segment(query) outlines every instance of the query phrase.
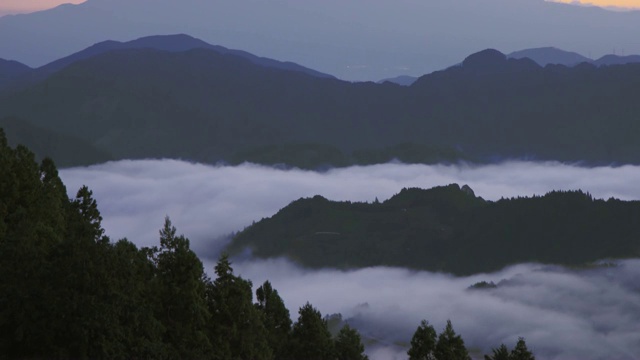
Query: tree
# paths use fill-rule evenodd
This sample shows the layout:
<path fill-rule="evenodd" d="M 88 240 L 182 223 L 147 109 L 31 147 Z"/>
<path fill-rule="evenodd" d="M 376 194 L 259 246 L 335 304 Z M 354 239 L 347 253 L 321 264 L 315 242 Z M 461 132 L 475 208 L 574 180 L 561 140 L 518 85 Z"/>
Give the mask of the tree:
<path fill-rule="evenodd" d="M 486 355 L 484 357 L 485 360 L 511 360 L 510 356 L 509 351 L 506 345 L 502 344 L 501 344 L 499 348 L 495 349 L 492 349 L 493 354 L 492 356 Z"/>
<path fill-rule="evenodd" d="M 411 346 L 407 353 L 410 360 L 434 360 L 434 352 L 436 344 L 436 332 L 432 325 L 429 325 L 428 321 L 422 320 L 420 325 L 416 330 L 411 340 Z"/>
<path fill-rule="evenodd" d="M 342 327 L 342 328 L 338 334 L 335 343 L 336 358 L 339 360 L 368 360 L 368 356 L 364 355 L 364 346 L 361 341 L 361 338 L 357 330 L 353 329 L 347 324 Z"/>
<path fill-rule="evenodd" d="M 447 320 L 447 324 L 444 331 L 439 336 L 436 345 L 434 353 L 436 360 L 469 360 L 470 358 L 468 352 L 460 335 L 457 335 L 454 331 L 450 320 Z"/>
<path fill-rule="evenodd" d="M 176 236 L 176 228 L 172 226 L 170 219 L 166 216 L 164 225 L 160 232 L 160 249 L 155 248 L 151 254 L 155 265 L 157 284 L 158 298 L 160 302 L 157 316 L 165 327 L 164 342 L 168 344 L 171 352 L 168 357 L 179 358 L 203 358 L 212 350 L 206 334 L 205 328 L 210 316 L 205 299 L 205 277 L 203 265 L 194 252 L 190 250 L 190 244 L 188 239 L 181 235 Z"/>
<path fill-rule="evenodd" d="M 533 353 L 529 351 L 526 345 L 525 340 L 524 338 L 520 337 L 517 343 L 515 348 L 512 351 L 509 358 L 511 360 L 535 360 Z"/>
<path fill-rule="evenodd" d="M 291 350 L 289 355 L 293 359 L 324 360 L 329 360 L 334 358 L 333 343 L 326 321 L 322 318 L 321 313 L 308 302 L 299 309 L 299 318 L 293 326 L 291 338 Z"/>
<path fill-rule="evenodd" d="M 267 360 L 273 358 L 273 353 L 268 343 L 267 332 L 263 323 L 262 315 L 253 303 L 252 288 L 251 282 L 233 274 L 233 269 L 227 255 L 223 254 L 215 267 L 216 279 L 208 284 L 207 297 L 209 310 L 212 316 L 209 326 L 210 337 L 218 357 L 226 359 L 244 359 Z"/>
<path fill-rule="evenodd" d="M 278 292 L 274 289 L 269 281 L 265 281 L 265 283 L 256 290 L 256 297 L 258 301 L 256 307 L 262 314 L 263 323 L 268 334 L 267 336 L 269 344 L 276 359 L 283 358 L 285 354 L 292 323 L 290 318 L 290 314 Z"/>

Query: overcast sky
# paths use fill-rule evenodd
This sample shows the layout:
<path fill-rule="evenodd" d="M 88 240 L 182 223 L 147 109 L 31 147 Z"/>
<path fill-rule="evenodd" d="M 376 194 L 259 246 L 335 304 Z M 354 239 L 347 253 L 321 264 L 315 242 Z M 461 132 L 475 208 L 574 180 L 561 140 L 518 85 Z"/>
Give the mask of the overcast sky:
<path fill-rule="evenodd" d="M 61 4 L 69 3 L 78 4 L 83 2 L 86 0 L 2 0 L 0 3 L 0 15 L 9 14 L 25 13 L 52 8 Z M 558 2 L 590 4 L 600 6 L 612 6 L 626 8 L 640 7 L 640 0 L 594 0 L 588 1 L 584 0 L 580 1 L 570 0 L 557 0 Z"/>
<path fill-rule="evenodd" d="M 372 268 L 350 271 L 301 269 L 284 259 L 258 260 L 235 260 L 236 272 L 253 281 L 255 288 L 268 278 L 280 293 L 295 320 L 298 308 L 308 300 L 324 314 L 341 313 L 369 337 L 379 339 L 382 346 L 368 349 L 374 360 L 406 359 L 406 350 L 393 344 L 408 341 L 422 318 L 427 319 L 441 332 L 449 318 L 469 347 L 486 353 L 503 342 L 513 348 L 519 335 L 524 337 L 540 359 L 633 359 L 640 351 L 640 293 L 636 283 L 640 273 L 640 260 L 618 262 L 619 266 L 582 270 L 566 270 L 559 267 L 523 264 L 494 273 L 457 278 L 448 275 L 389 268 Z M 490 200 L 521 195 L 543 194 L 554 189 L 581 189 L 601 198 L 640 199 L 640 166 L 586 168 L 550 162 L 546 163 L 515 162 L 486 166 L 438 166 L 393 164 L 337 169 L 323 173 L 297 170 L 277 170 L 261 166 L 218 167 L 170 160 L 120 161 L 90 167 L 60 170 L 71 197 L 84 183 L 94 191 L 107 233 L 114 239 L 126 237 L 140 246 L 158 245 L 158 233 L 165 215 L 170 216 L 179 233 L 187 235 L 210 274 L 216 259 L 226 242 L 221 236 L 239 230 L 264 217 L 272 215 L 293 200 L 318 194 L 334 200 L 370 201 L 387 199 L 405 187 L 430 187 L 455 183 L 470 185 L 477 195 Z M 466 287 L 483 280 L 502 284 L 496 291 L 468 292 Z"/>

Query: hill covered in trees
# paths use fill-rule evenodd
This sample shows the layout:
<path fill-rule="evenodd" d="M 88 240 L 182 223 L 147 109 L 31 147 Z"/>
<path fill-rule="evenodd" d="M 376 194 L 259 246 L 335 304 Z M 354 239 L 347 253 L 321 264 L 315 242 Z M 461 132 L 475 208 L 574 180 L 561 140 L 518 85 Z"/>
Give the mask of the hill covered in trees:
<path fill-rule="evenodd" d="M 606 258 L 640 257 L 640 225 L 636 220 L 640 214 L 640 201 L 600 200 L 580 191 L 554 191 L 542 196 L 512 198 L 491 202 L 475 196 L 469 187 L 454 184 L 426 190 L 414 188 L 404 189 L 384 202 L 358 203 L 330 201 L 320 196 L 296 200 L 271 217 L 258 222 L 236 235 L 228 249 L 232 253 L 239 253 L 248 247 L 254 256 L 263 258 L 285 256 L 303 265 L 316 268 L 323 267 L 354 268 L 373 266 L 394 266 L 464 275 L 498 270 L 508 265 L 526 262 L 537 262 L 570 265 L 580 265 Z"/>
<path fill-rule="evenodd" d="M 486 50 L 470 56 L 459 65 L 421 77 L 410 87 L 392 84 L 353 83 L 310 75 L 303 72 L 259 65 L 232 52 L 222 54 L 214 49 L 196 48 L 184 51 L 164 51 L 157 48 L 122 48 L 80 58 L 25 89 L 6 92 L 0 97 L 0 116 L 15 116 L 39 127 L 84 140 L 114 158 L 178 158 L 209 163 L 255 161 L 270 164 L 282 163 L 309 168 L 383 162 L 398 158 L 403 161 L 428 163 L 464 160 L 490 162 L 506 158 L 549 159 L 561 161 L 583 161 L 588 164 L 617 163 L 640 164 L 640 129 L 637 125 L 640 63 L 598 67 L 587 64 L 570 67 L 558 65 L 540 66 L 528 59 L 510 59 L 495 50 Z"/>

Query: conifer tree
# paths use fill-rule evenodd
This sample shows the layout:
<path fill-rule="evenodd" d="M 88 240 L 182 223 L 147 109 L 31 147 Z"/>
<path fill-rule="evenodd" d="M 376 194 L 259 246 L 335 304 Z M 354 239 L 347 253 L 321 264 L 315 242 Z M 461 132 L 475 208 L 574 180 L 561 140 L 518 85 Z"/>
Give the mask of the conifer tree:
<path fill-rule="evenodd" d="M 336 358 L 339 360 L 368 360 L 368 356 L 364 355 L 364 345 L 362 344 L 360 335 L 357 330 L 353 329 L 346 323 L 341 329 L 337 336 L 335 343 Z"/>
<path fill-rule="evenodd" d="M 436 360 L 469 360 L 470 358 L 468 352 L 460 335 L 457 335 L 454 331 L 450 320 L 448 320 L 445 329 L 438 337 L 434 353 Z"/>
<path fill-rule="evenodd" d="M 292 322 L 291 323 L 290 314 L 277 290 L 273 289 L 271 284 L 268 280 L 256 290 L 257 303 L 256 307 L 262 314 L 263 323 L 268 334 L 268 339 L 269 345 L 273 352 L 276 359 L 283 358 L 287 349 Z"/>
<path fill-rule="evenodd" d="M 515 347 L 512 351 L 509 358 L 511 360 L 535 360 L 534 354 L 527 349 L 526 343 L 524 338 L 520 337 Z"/>
<path fill-rule="evenodd" d="M 333 341 L 326 322 L 322 317 L 320 312 L 308 302 L 299 309 L 299 315 L 298 320 L 294 323 L 292 332 L 290 358 L 295 359 L 322 360 L 332 360 L 334 356 Z"/>
<path fill-rule="evenodd" d="M 433 360 L 436 343 L 436 332 L 432 325 L 429 324 L 426 320 L 422 320 L 420 325 L 416 330 L 411 340 L 411 346 L 407 353 L 410 360 Z"/>

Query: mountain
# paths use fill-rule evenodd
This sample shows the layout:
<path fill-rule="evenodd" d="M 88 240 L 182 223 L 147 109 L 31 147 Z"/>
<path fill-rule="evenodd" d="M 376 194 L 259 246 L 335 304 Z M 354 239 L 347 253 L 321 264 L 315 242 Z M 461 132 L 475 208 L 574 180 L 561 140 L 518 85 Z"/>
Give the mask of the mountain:
<path fill-rule="evenodd" d="M 623 56 L 608 54 L 592 62 L 598 66 L 618 65 L 634 63 L 640 63 L 640 55 L 633 55 Z"/>
<path fill-rule="evenodd" d="M 98 43 L 86 49 L 50 63 L 39 68 L 38 71 L 49 75 L 77 61 L 82 60 L 110 51 L 128 49 L 141 49 L 146 48 L 172 52 L 183 52 L 189 50 L 201 48 L 213 50 L 221 54 L 232 54 L 247 59 L 257 65 L 285 70 L 298 71 L 314 76 L 328 78 L 333 78 L 333 76 L 310 69 L 291 62 L 283 62 L 267 58 L 257 56 L 247 52 L 239 50 L 228 49 L 222 46 L 214 45 L 209 44 L 199 39 L 183 34 L 178 34 L 174 35 L 165 35 L 149 36 L 126 42 L 110 41 L 106 41 Z"/>
<path fill-rule="evenodd" d="M 396 77 L 383 79 L 377 82 L 379 83 L 390 82 L 398 85 L 405 86 L 409 86 L 414 83 L 417 79 L 417 77 L 410 76 L 406 75 L 402 75 Z"/>
<path fill-rule="evenodd" d="M 380 0 L 354 0 L 346 4 L 329 1 L 303 1 L 294 6 L 285 1 L 268 2 L 257 0 L 236 1 L 230 0 L 207 1 L 197 0 L 89 0 L 81 4 L 61 6 L 47 11 L 0 18 L 0 58 L 11 58 L 33 67 L 38 67 L 106 39 L 122 41 L 157 34 L 187 33 L 213 44 L 219 44 L 275 59 L 286 59 L 347 80 L 375 80 L 393 77 L 400 73 L 415 76 L 446 68 L 472 52 L 491 47 L 507 52 L 549 44 L 556 47 L 602 56 L 613 47 L 624 48 L 629 53 L 640 53 L 640 48 L 635 35 L 640 33 L 640 11 L 616 12 L 594 7 L 585 7 L 540 0 L 428 1 L 399 0 L 391 2 Z M 567 19 L 571 19 L 571 31 L 567 31 Z"/>
<path fill-rule="evenodd" d="M 477 197 L 470 187 L 454 184 L 425 190 L 415 188 L 403 190 L 384 202 L 360 203 L 330 201 L 320 196 L 296 200 L 273 215 L 250 226 L 235 236 L 228 249 L 232 255 L 248 250 L 258 258 L 287 257 L 307 267 L 361 268 L 375 266 L 393 266 L 463 275 L 495 271 L 512 264 L 531 262 L 571 265 L 581 265 L 605 258 L 626 258 L 640 255 L 640 224 L 629 220 L 640 215 L 640 201 L 598 200 L 580 191 L 552 192 L 542 196 L 506 199 L 493 202 Z"/>
<path fill-rule="evenodd" d="M 117 158 L 171 157 L 211 163 L 260 159 L 268 163 L 279 163 L 288 158 L 311 167 L 392 160 L 395 156 L 414 162 L 448 161 L 467 159 L 483 162 L 517 158 L 608 164 L 640 163 L 640 129 L 637 125 L 637 115 L 640 111 L 640 85 L 634 79 L 640 78 L 640 64 L 601 67 L 585 64 L 573 67 L 550 65 L 543 68 L 530 59 L 509 59 L 503 53 L 489 49 L 470 55 L 459 65 L 421 77 L 409 87 L 392 84 L 356 83 L 311 76 L 300 72 L 264 67 L 238 56 L 201 48 L 182 52 L 170 52 L 151 49 L 129 49 L 112 51 L 76 62 L 42 81 L 27 88 L 0 96 L 0 116 L 14 116 L 26 119 L 37 126 L 81 139 Z M 287 155 L 288 146 L 298 147 L 303 158 Z"/>
<path fill-rule="evenodd" d="M 41 160 L 46 157 L 55 159 L 57 166 L 64 167 L 90 165 L 96 163 L 109 161 L 113 158 L 104 151 L 99 150 L 89 143 L 81 139 L 76 138 L 67 135 L 59 134 L 54 131 L 35 126 L 23 119 L 11 118 L 0 118 L 0 127 L 4 132 L 9 141 L 9 145 L 14 147 L 19 144 L 26 146 L 35 153 L 36 159 Z"/>
<path fill-rule="evenodd" d="M 45 79 L 52 74 L 78 61 L 83 60 L 111 51 L 129 49 L 153 49 L 171 52 L 183 52 L 188 50 L 201 48 L 215 51 L 221 54 L 232 54 L 247 59 L 257 65 L 285 70 L 298 71 L 313 76 L 331 78 L 333 77 L 291 62 L 283 62 L 254 55 L 245 51 L 229 49 L 221 46 L 212 45 L 188 35 L 177 34 L 175 35 L 167 35 L 149 36 L 126 42 L 121 42 L 109 40 L 95 44 L 81 51 L 62 58 L 38 68 L 15 80 L 11 85 L 18 87 L 22 87 Z"/>
<path fill-rule="evenodd" d="M 572 66 L 585 62 L 591 63 L 593 60 L 574 52 L 565 51 L 554 47 L 543 47 L 539 48 L 527 49 L 514 52 L 507 55 L 510 58 L 518 59 L 527 58 L 531 59 L 541 66 L 545 66 L 549 64 Z"/>
<path fill-rule="evenodd" d="M 0 59 L 0 89 L 6 84 L 14 79 L 23 75 L 31 71 L 32 69 L 26 65 L 15 61 Z"/>

